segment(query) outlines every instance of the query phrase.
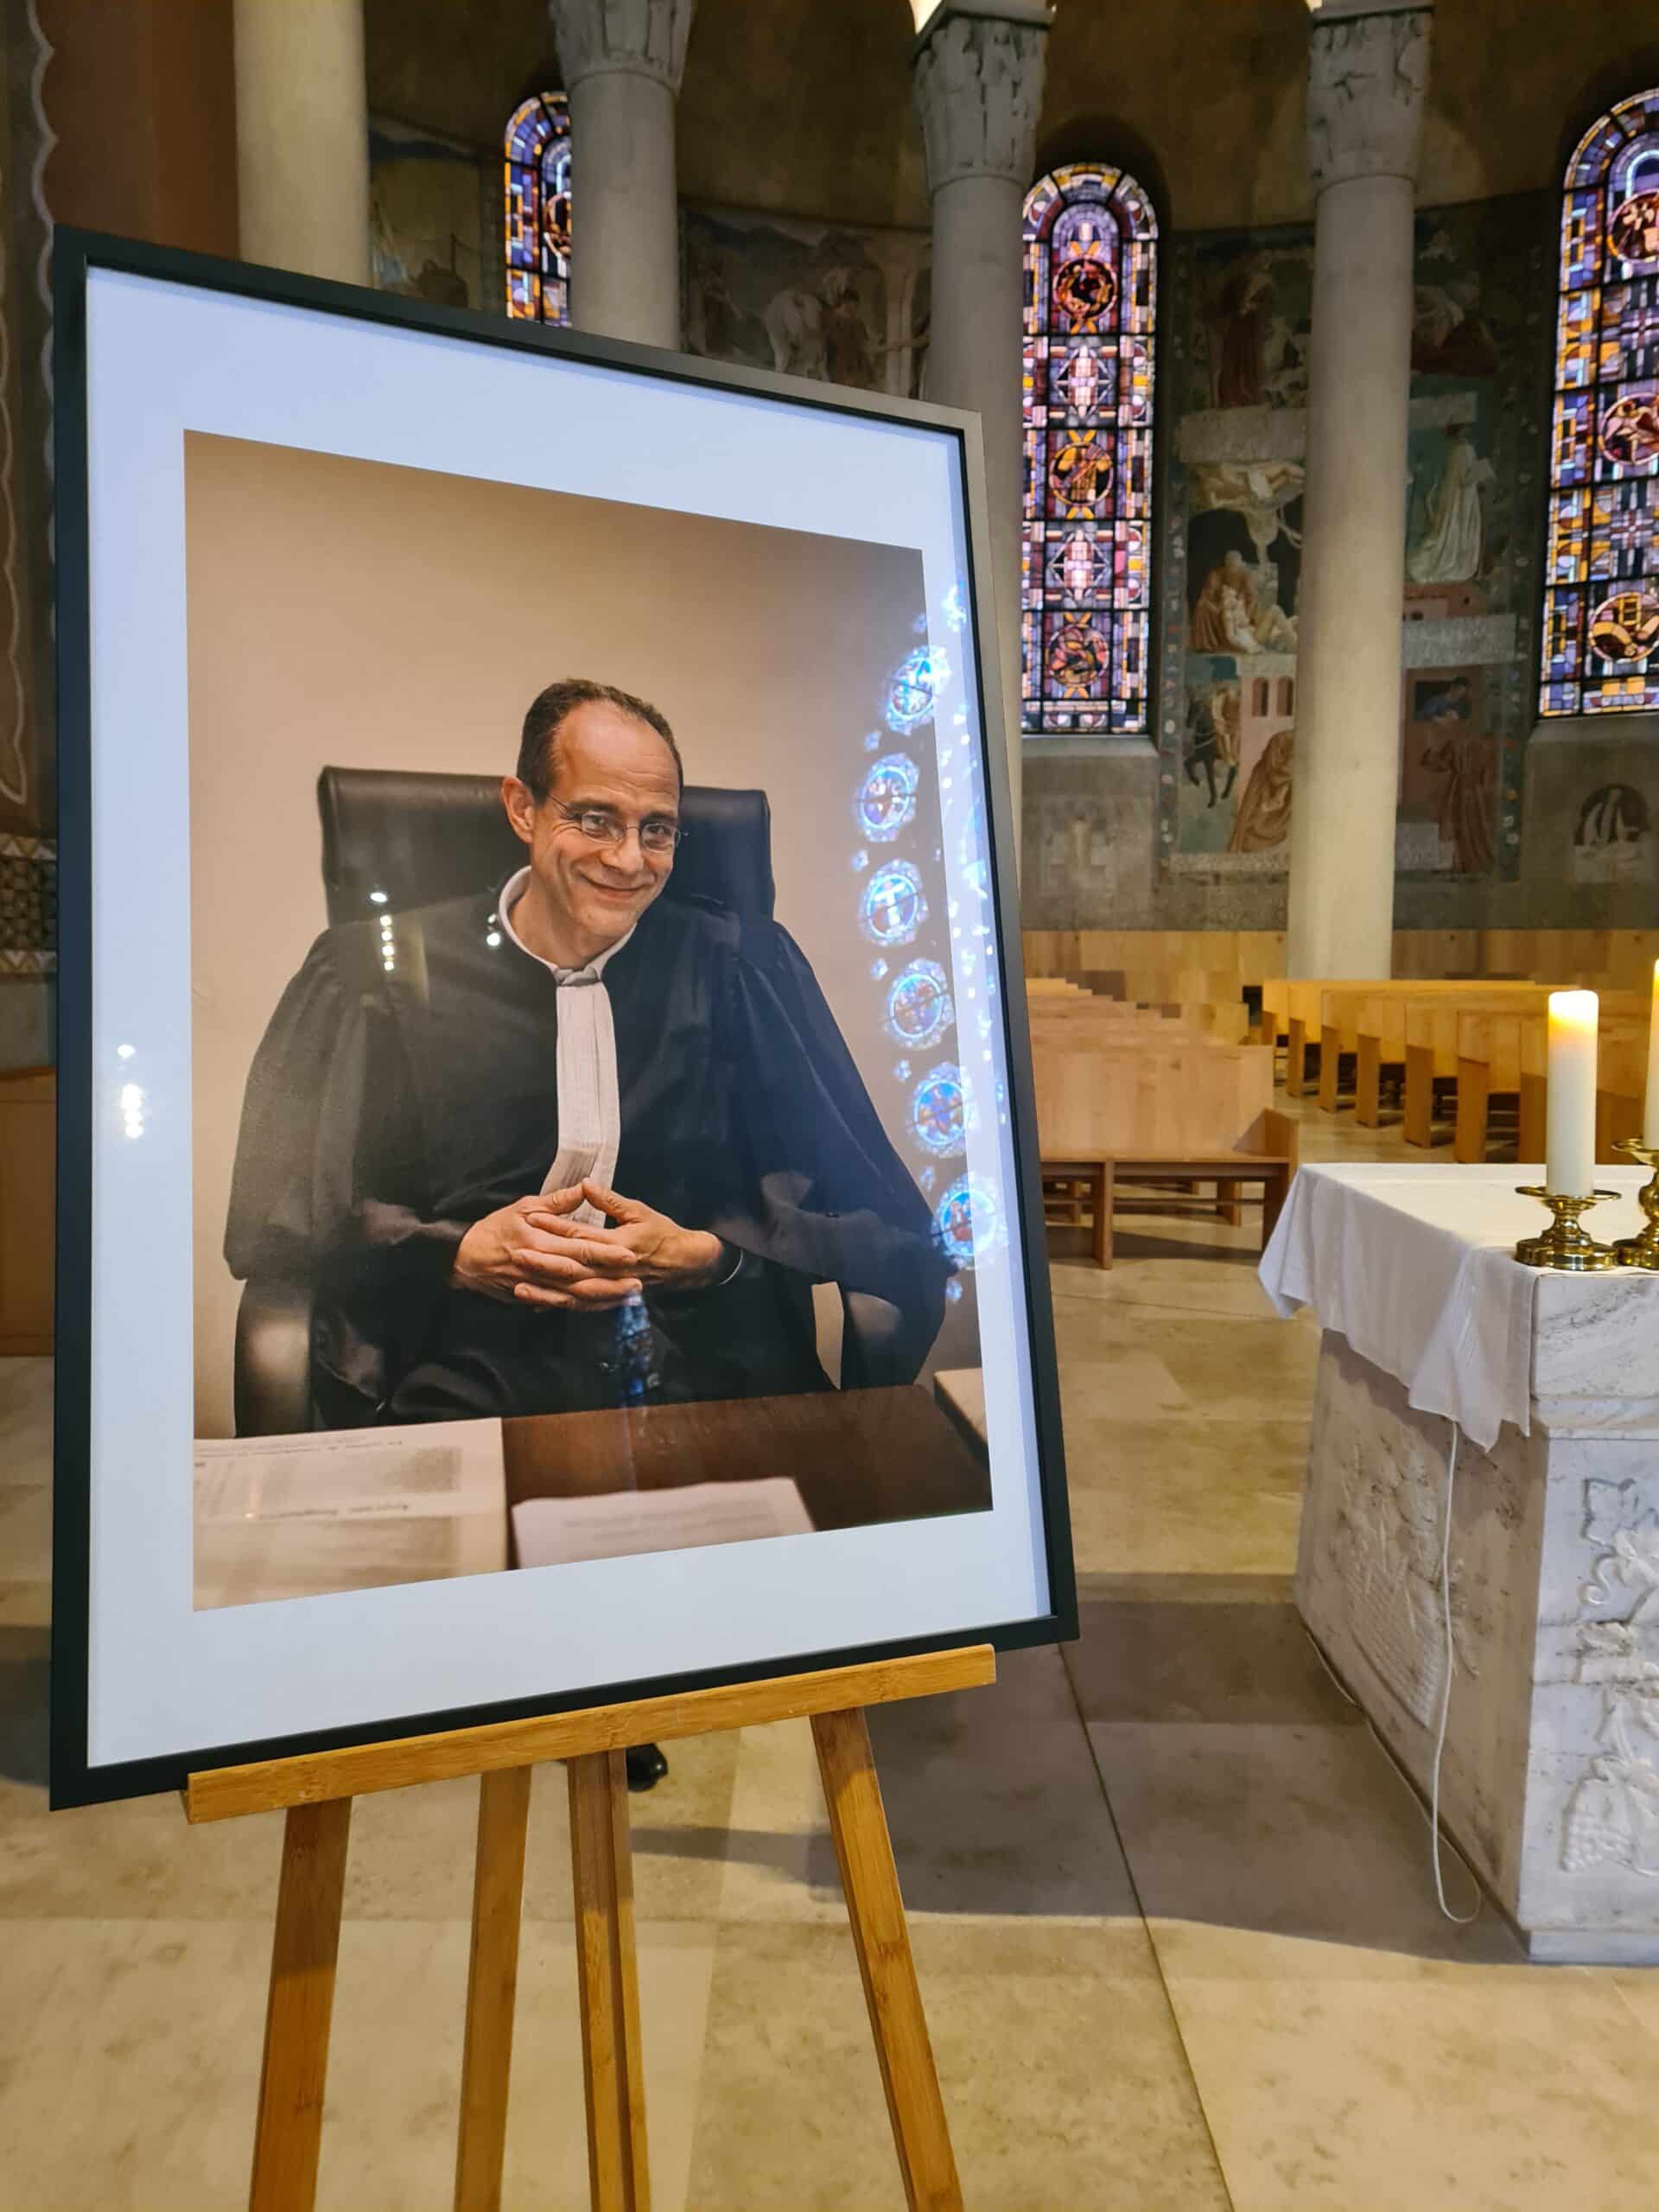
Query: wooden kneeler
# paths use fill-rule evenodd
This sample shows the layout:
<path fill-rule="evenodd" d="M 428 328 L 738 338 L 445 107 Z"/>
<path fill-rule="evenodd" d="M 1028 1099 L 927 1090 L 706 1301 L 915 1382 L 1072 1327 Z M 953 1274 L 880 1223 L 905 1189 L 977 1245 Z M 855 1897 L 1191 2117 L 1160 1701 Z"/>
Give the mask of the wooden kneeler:
<path fill-rule="evenodd" d="M 494 2212 L 500 2206 L 531 1768 L 552 1758 L 568 1762 L 575 1931 L 593 2212 L 650 2212 L 625 1746 L 810 1716 L 829 1815 L 909 2212 L 961 2212 L 962 2202 L 863 1707 L 992 1683 L 995 1652 L 975 1647 L 208 1771 L 189 1777 L 184 1806 L 192 1823 L 287 1808 L 250 2197 L 251 2212 L 312 2212 L 315 2196 L 327 2055 L 353 1796 L 476 1773 L 480 1785 L 470 1966 L 464 2037 L 454 2199 L 456 2212 Z"/>

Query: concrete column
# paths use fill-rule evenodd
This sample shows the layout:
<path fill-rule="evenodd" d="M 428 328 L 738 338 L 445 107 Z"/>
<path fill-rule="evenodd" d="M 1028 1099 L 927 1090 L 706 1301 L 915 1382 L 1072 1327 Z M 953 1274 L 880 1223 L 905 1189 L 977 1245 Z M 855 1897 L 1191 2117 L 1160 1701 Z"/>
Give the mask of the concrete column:
<path fill-rule="evenodd" d="M 980 413 L 983 429 L 1002 696 L 1018 838 L 1021 767 L 1020 701 L 1022 411 L 1023 203 L 1033 178 L 1036 129 L 1043 95 L 1049 0 L 943 0 L 922 28 L 914 48 L 913 82 L 922 123 L 932 213 L 931 309 L 925 387 L 930 399 Z"/>
<path fill-rule="evenodd" d="M 249 261 L 366 286 L 370 282 L 368 147 L 362 0 L 234 0 L 235 76 L 240 251 Z"/>
<path fill-rule="evenodd" d="M 1298 689 L 1288 912 L 1288 973 L 1362 978 L 1390 974 L 1400 734 L 1404 530 L 1412 320 L 1414 182 L 1430 48 L 1430 7 L 1379 0 L 1324 0 L 1312 19 L 1307 135 L 1316 218 L 1297 678 Z"/>
<path fill-rule="evenodd" d="M 573 156 L 571 313 L 578 328 L 675 350 L 682 346 L 676 146 L 676 105 L 696 0 L 550 0 L 550 10 L 570 108 Z"/>

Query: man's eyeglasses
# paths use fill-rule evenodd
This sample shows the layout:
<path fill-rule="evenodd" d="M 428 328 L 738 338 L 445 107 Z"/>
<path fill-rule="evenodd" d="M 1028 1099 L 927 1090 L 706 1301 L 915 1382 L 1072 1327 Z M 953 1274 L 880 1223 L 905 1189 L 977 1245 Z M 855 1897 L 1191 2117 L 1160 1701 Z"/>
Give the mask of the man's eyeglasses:
<path fill-rule="evenodd" d="M 627 825 L 615 816 L 600 809 L 575 809 L 556 800 L 550 802 L 562 817 L 576 828 L 587 840 L 615 849 L 626 840 Z M 639 825 L 639 841 L 643 852 L 658 857 L 671 855 L 688 833 L 676 823 L 656 817 L 646 820 Z"/>

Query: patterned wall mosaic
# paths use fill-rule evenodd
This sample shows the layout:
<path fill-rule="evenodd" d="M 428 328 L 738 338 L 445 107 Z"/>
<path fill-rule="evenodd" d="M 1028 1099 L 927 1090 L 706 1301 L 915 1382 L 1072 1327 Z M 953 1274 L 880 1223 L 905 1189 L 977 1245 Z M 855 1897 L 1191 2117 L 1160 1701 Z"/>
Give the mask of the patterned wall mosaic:
<path fill-rule="evenodd" d="M 1397 866 L 1404 875 L 1507 878 L 1519 867 L 1522 750 L 1531 729 L 1550 333 L 1549 203 L 1531 195 L 1422 213 L 1418 219 L 1408 499 L 1402 522 L 1405 608 Z M 1313 250 L 1310 230 L 1186 236 L 1174 242 L 1170 274 L 1168 414 L 1175 417 L 1162 470 L 1158 840 L 1160 879 L 1284 875 L 1294 798 L 1297 633 Z"/>
<path fill-rule="evenodd" d="M 0 832 L 0 978 L 35 978 L 56 972 L 56 847 L 54 842 L 25 835 Z"/>

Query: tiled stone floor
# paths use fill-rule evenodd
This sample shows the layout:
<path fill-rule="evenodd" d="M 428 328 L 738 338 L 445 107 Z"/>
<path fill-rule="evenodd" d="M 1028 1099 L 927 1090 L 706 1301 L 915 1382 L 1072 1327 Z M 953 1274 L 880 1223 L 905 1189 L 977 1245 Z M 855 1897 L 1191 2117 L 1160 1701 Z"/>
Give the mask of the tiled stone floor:
<path fill-rule="evenodd" d="M 1154 1214 L 1120 1224 L 1117 1267 L 1101 1275 L 1057 1235 L 1052 1268 L 1083 1603 L 1081 1642 L 1005 1659 L 996 1689 L 874 1715 L 878 1756 L 970 2212 L 1560 2212 L 1573 2203 L 1659 2204 L 1659 1975 L 1529 1967 L 1491 1907 L 1459 1929 L 1436 1910 L 1420 1808 L 1309 1649 L 1288 1600 L 1315 1348 L 1310 1325 L 1274 1322 L 1254 1277 L 1253 1232 Z M 42 1363 L 0 1365 L 0 2212 L 190 2212 L 243 2199 L 279 1835 L 274 1819 L 189 1831 L 171 1797 L 49 1817 L 43 1806 L 48 1372 Z M 785 1726 L 676 1748 L 670 1782 L 635 1806 L 638 1901 L 655 2203 L 664 2212 L 877 2212 L 900 2199 L 805 1727 Z M 443 2208 L 449 2199 L 474 1796 L 470 1783 L 364 1800 L 354 1826 L 321 2196 L 336 2212 Z M 561 1777 L 537 1779 L 507 2182 L 511 2208 L 587 2204 Z M 1307 1110 L 1305 1154 L 1399 1157 L 1402 1145 Z M 1450 1861 L 1454 1905 L 1472 1895 Z"/>

